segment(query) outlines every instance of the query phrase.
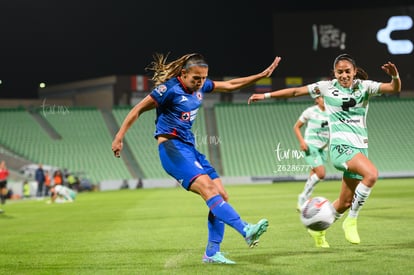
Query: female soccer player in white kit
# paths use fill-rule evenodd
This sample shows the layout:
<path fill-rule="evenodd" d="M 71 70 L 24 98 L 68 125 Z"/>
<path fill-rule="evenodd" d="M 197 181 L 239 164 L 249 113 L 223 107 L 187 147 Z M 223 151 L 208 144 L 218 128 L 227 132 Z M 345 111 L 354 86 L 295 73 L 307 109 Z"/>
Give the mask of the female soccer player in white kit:
<path fill-rule="evenodd" d="M 74 202 L 74 201 L 76 197 L 76 192 L 69 188 L 65 186 L 59 185 L 55 185 L 50 189 L 51 197 L 51 202 L 61 203 L 68 202 Z"/>
<path fill-rule="evenodd" d="M 324 101 L 322 95 L 315 96 L 315 105 L 309 107 L 304 110 L 295 124 L 294 129 L 295 134 L 300 144 L 300 148 L 305 154 L 305 162 L 312 168 L 303 190 L 298 197 L 297 209 L 299 211 L 301 207 L 310 197 L 316 185 L 319 181 L 324 179 L 326 173 L 325 168 L 327 160 L 327 150 L 329 142 L 329 138 L 328 117 L 325 111 Z M 306 125 L 306 127 L 304 135 L 302 135 L 301 128 Z"/>
<path fill-rule="evenodd" d="M 357 229 L 357 219 L 360 209 L 368 198 L 373 187 L 378 177 L 377 167 L 368 159 L 368 140 L 366 119 L 369 97 L 389 93 L 396 93 L 401 91 L 401 81 L 395 64 L 388 62 L 381 66 L 382 70 L 391 77 L 390 81 L 385 83 L 369 80 L 363 80 L 356 78 L 360 69 L 356 65 L 355 61 L 349 54 L 341 54 L 334 60 L 333 67 L 335 79 L 313 83 L 305 86 L 283 89 L 263 94 L 254 94 L 249 98 L 248 103 L 271 98 L 287 98 L 301 96 L 309 94 L 313 97 L 321 94 L 324 98 L 326 111 L 329 117 L 330 141 L 330 158 L 334 166 L 339 170 L 343 171 L 342 186 L 338 199 L 333 202 L 338 218 L 350 207 L 349 213 L 342 226 L 347 240 L 353 244 L 360 244 L 360 239 Z M 325 232 L 321 231 L 319 235 L 314 235 L 315 242 L 325 242 Z"/>

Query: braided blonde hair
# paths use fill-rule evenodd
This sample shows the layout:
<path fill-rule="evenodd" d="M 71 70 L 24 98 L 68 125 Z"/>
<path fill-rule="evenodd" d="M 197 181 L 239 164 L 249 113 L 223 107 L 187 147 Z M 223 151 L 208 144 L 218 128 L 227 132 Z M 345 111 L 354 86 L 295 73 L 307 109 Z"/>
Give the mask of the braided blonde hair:
<path fill-rule="evenodd" d="M 151 79 L 156 87 L 157 86 L 174 77 L 180 76 L 182 69 L 187 69 L 193 65 L 208 66 L 203 56 L 197 53 L 187 54 L 169 63 L 166 63 L 169 54 L 165 55 L 163 54 L 157 53 L 154 55 L 154 59 L 146 68 L 146 70 L 154 71 L 154 75 Z"/>

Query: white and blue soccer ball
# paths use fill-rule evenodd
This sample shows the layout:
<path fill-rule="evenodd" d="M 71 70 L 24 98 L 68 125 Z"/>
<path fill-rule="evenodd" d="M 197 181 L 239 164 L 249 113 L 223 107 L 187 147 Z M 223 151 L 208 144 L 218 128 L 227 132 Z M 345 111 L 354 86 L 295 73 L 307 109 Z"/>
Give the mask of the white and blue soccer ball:
<path fill-rule="evenodd" d="M 311 198 L 305 202 L 301 209 L 300 218 L 304 226 L 312 230 L 317 231 L 322 231 L 326 229 L 334 223 L 335 219 L 335 215 L 336 211 L 331 203 L 327 198 L 319 196 L 317 197 Z"/>

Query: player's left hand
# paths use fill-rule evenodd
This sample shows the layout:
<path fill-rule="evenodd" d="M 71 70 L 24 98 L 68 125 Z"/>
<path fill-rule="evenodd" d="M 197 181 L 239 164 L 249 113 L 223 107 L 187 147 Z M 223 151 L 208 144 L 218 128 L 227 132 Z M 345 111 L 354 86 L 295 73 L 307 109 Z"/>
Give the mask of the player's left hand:
<path fill-rule="evenodd" d="M 396 64 L 390 63 L 392 62 L 388 62 L 381 66 L 381 67 L 383 71 L 392 77 L 392 76 L 396 76 L 398 75 L 398 71 L 395 65 Z"/>
<path fill-rule="evenodd" d="M 278 65 L 281 59 L 282 58 L 278 56 L 277 55 L 271 65 L 262 72 L 263 75 L 264 73 L 264 77 L 269 77 L 271 75 Z"/>

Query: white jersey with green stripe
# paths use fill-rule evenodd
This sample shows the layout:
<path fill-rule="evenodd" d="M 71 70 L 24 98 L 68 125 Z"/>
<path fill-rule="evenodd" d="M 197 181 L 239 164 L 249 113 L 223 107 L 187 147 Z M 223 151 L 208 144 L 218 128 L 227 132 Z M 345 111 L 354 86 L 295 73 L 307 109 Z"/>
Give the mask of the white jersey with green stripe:
<path fill-rule="evenodd" d="M 304 110 L 299 119 L 302 123 L 306 124 L 306 128 L 304 136 L 305 142 L 314 146 L 320 149 L 326 147 L 329 141 L 328 116 L 326 112 L 322 110 L 316 104 Z"/>
<path fill-rule="evenodd" d="M 307 85 L 309 93 L 313 97 L 320 94 L 324 97 L 325 108 L 329 118 L 330 138 L 330 144 L 340 145 L 341 144 L 352 146 L 358 148 L 368 148 L 368 134 L 367 130 L 366 117 L 368 110 L 368 103 L 370 96 L 376 95 L 380 95 L 379 88 L 381 83 L 369 80 L 355 80 L 351 88 L 345 88 L 340 85 L 336 79 L 328 81 L 321 81 Z"/>

